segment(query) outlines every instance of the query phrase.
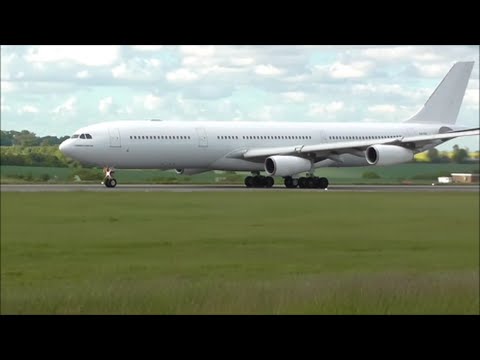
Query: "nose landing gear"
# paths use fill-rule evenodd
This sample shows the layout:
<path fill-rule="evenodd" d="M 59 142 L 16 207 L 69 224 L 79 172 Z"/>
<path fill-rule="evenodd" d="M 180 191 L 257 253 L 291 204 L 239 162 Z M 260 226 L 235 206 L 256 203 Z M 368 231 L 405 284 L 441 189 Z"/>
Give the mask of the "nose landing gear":
<path fill-rule="evenodd" d="M 109 188 L 112 188 L 116 187 L 117 183 L 117 181 L 113 176 L 114 172 L 115 172 L 114 168 L 106 167 L 103 170 L 105 176 L 104 177 L 104 182 L 103 180 L 102 184 Z"/>

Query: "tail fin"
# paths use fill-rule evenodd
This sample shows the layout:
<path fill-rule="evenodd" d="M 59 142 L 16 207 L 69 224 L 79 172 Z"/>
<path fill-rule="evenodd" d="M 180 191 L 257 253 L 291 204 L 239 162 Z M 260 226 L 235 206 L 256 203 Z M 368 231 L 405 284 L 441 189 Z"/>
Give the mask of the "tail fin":
<path fill-rule="evenodd" d="M 474 62 L 457 62 L 450 70 L 422 108 L 418 113 L 406 122 L 413 123 L 427 123 L 450 124 L 455 124 L 457 119 L 469 79 L 473 68 Z"/>

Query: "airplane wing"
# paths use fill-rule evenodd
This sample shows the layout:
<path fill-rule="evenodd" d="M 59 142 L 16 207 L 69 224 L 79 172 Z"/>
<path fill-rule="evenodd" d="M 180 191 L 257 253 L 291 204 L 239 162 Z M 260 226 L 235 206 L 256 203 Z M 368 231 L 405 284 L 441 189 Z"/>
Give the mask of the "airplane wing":
<path fill-rule="evenodd" d="M 315 155 L 320 158 L 326 158 L 341 154 L 350 154 L 358 156 L 364 156 L 364 152 L 369 146 L 382 144 L 385 145 L 395 145 L 417 150 L 432 142 L 438 141 L 438 144 L 445 141 L 458 137 L 480 135 L 480 128 L 466 130 L 454 131 L 446 133 L 395 138 L 379 139 L 360 140 L 340 142 L 309 145 L 304 145 L 300 144 L 292 146 L 282 147 L 258 148 L 236 151 L 228 157 L 242 158 L 253 161 L 262 161 L 269 156 L 278 155 L 292 155 L 296 156 Z"/>

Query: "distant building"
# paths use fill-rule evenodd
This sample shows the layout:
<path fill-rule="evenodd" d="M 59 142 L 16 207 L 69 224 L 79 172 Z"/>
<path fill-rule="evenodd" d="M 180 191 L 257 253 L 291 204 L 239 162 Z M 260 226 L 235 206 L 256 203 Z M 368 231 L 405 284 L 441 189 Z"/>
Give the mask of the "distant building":
<path fill-rule="evenodd" d="M 479 174 L 461 173 L 452 173 L 451 175 L 454 183 L 478 183 L 480 182 L 480 178 Z"/>
<path fill-rule="evenodd" d="M 452 182 L 452 178 L 450 177 L 438 177 L 438 183 L 450 183 Z"/>

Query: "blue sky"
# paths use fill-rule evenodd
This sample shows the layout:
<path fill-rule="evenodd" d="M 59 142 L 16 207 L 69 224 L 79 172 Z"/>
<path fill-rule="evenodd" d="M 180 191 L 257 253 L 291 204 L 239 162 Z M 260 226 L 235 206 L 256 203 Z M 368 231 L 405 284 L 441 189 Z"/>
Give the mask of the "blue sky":
<path fill-rule="evenodd" d="M 30 130 L 40 136 L 51 135 L 70 135 L 77 129 L 86 125 L 104 121 L 139 119 L 246 121 L 301 121 L 400 122 L 414 115 L 422 106 L 455 61 L 476 61 L 457 123 L 475 127 L 479 127 L 479 46 L 199 46 L 1 46 L 1 130 Z M 451 141 L 438 148 L 450 150 L 455 143 L 477 151 L 479 147 L 479 137 L 473 137 L 468 139 Z"/>

